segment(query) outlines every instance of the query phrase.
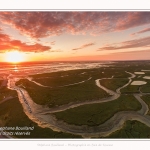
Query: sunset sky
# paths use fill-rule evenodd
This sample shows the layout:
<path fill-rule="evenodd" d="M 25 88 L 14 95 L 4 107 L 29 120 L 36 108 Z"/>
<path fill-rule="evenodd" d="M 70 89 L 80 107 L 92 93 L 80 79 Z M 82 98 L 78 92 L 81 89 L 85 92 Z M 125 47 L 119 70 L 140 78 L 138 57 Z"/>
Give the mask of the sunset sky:
<path fill-rule="evenodd" d="M 150 59 L 150 12 L 81 12 L 36 12 L 14 12 L 0 12 L 0 61 L 6 61 L 6 54 L 10 51 L 16 51 L 22 52 L 23 57 L 25 61 L 55 61 L 53 60 L 61 61 L 65 60 L 67 61 L 74 60 L 72 61 L 91 60 L 125 60 L 146 59 Z"/>

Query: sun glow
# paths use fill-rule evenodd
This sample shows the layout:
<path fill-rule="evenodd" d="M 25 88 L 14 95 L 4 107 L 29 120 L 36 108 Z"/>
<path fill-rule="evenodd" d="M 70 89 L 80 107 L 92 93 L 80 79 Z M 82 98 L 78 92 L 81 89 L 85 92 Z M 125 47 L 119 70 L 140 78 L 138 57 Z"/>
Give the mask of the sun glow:
<path fill-rule="evenodd" d="M 6 55 L 5 59 L 7 62 L 16 63 L 23 62 L 25 58 L 24 57 L 23 53 L 22 53 L 18 51 L 10 51 L 12 52 L 7 52 Z"/>

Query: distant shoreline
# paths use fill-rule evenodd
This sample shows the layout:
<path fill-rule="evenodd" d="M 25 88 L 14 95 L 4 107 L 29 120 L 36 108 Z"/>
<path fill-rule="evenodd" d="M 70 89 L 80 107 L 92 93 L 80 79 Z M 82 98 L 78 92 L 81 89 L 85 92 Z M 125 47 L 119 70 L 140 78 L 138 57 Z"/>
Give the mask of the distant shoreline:
<path fill-rule="evenodd" d="M 100 63 L 105 62 L 103 63 L 112 62 L 137 62 L 146 61 L 144 62 L 150 61 L 150 60 L 86 60 L 72 61 L 66 61 L 68 60 L 64 61 L 66 60 L 60 61 L 62 60 L 58 61 L 54 60 L 56 61 L 29 61 L 16 63 L 4 62 L 0 62 L 0 64 L 4 64 L 15 65 L 24 64 L 28 64 L 29 62 L 29 64 L 44 63 L 78 63 L 76 62 L 81 63 L 85 63 L 83 62 L 88 63 L 86 62 L 91 63 L 102 62 Z"/>

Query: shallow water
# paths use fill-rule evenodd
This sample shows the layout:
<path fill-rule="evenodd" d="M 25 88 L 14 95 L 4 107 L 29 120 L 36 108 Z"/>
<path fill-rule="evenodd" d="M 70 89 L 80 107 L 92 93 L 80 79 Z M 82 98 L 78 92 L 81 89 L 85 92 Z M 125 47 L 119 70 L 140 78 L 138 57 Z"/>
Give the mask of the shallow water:
<path fill-rule="evenodd" d="M 146 79 L 150 79 L 150 76 L 145 76 L 142 78 Z"/>
<path fill-rule="evenodd" d="M 150 71 L 150 70 L 140 70 L 143 71 Z"/>
<path fill-rule="evenodd" d="M 133 85 L 143 85 L 148 83 L 144 81 L 143 81 L 134 81 L 130 84 Z"/>
<path fill-rule="evenodd" d="M 6 64 L 4 65 L 0 64 L 0 75 L 2 75 L 7 74 L 5 75 L 13 74 L 17 76 L 21 76 L 22 75 L 27 76 L 29 75 L 47 73 L 61 71 L 73 70 L 80 69 L 86 69 L 104 67 L 108 67 L 114 62 L 66 62 L 62 63 L 56 62 L 48 62 L 46 63 L 40 63 L 22 64 L 16 64 L 18 65 L 12 64 Z"/>
<path fill-rule="evenodd" d="M 146 74 L 143 72 L 134 72 L 134 74 Z"/>

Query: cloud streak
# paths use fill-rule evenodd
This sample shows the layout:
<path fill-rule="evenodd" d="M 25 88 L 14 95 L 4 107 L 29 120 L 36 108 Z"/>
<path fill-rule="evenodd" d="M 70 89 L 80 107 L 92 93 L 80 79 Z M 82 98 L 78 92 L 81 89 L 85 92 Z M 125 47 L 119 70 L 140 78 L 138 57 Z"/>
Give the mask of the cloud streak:
<path fill-rule="evenodd" d="M 123 49 L 136 48 L 145 47 L 149 47 L 150 46 L 150 42 L 148 41 L 150 41 L 150 37 L 144 37 L 146 38 L 134 39 L 136 40 L 125 41 L 121 43 L 118 43 L 114 45 L 114 44 L 102 47 L 98 49 L 98 51 L 105 50 L 118 50 Z"/>
<path fill-rule="evenodd" d="M 85 44 L 77 48 L 71 49 L 74 50 L 78 50 L 83 49 L 87 47 L 95 45 L 95 43 L 89 43 Z"/>
<path fill-rule="evenodd" d="M 0 21 L 5 24 L 9 25 L 15 28 L 21 32 L 21 33 L 29 36 L 33 38 L 41 38 L 55 35 L 59 35 L 64 33 L 75 34 L 87 34 L 87 33 L 91 34 L 98 35 L 102 33 L 112 32 L 116 31 L 120 31 L 139 26 L 147 24 L 150 24 L 150 12 L 0 12 Z"/>
<path fill-rule="evenodd" d="M 150 53 L 150 50 L 138 50 L 140 51 L 134 50 L 136 51 L 130 51 L 118 52 L 121 53 L 130 53 L 128 54 L 133 53 L 135 54 L 140 53 Z"/>
<path fill-rule="evenodd" d="M 62 50 L 58 49 L 54 50 L 49 51 L 51 52 L 57 52 L 55 53 L 64 52 Z"/>
<path fill-rule="evenodd" d="M 146 29 L 141 30 L 138 32 L 131 34 L 134 35 L 141 34 L 146 32 L 150 32 L 150 28 L 146 28 Z"/>

